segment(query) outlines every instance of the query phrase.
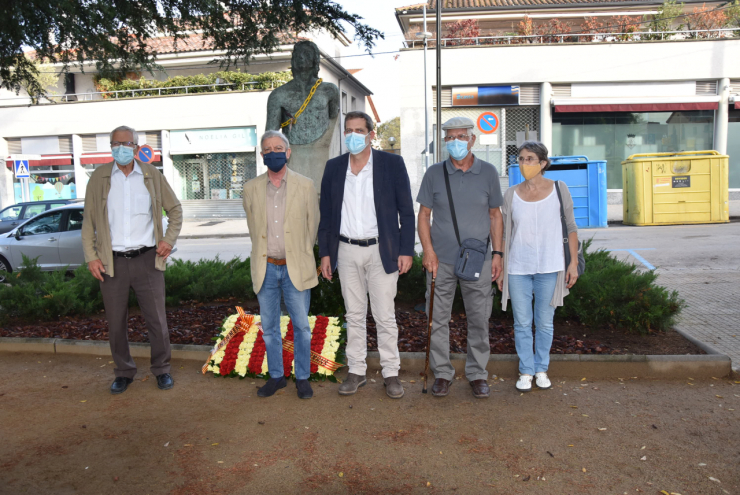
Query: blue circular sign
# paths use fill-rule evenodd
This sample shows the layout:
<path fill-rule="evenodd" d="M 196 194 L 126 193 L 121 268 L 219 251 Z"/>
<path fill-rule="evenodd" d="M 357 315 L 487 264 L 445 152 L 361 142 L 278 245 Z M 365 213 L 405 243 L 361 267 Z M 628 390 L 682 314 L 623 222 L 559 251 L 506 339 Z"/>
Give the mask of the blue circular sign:
<path fill-rule="evenodd" d="M 137 155 L 138 160 L 144 163 L 151 163 L 154 159 L 154 150 L 148 145 L 144 145 L 139 148 Z"/>
<path fill-rule="evenodd" d="M 494 113 L 490 112 L 486 112 L 481 114 L 478 118 L 477 124 L 478 128 L 482 133 L 486 134 L 490 134 L 494 132 L 498 129 L 499 123 L 498 119 Z"/>

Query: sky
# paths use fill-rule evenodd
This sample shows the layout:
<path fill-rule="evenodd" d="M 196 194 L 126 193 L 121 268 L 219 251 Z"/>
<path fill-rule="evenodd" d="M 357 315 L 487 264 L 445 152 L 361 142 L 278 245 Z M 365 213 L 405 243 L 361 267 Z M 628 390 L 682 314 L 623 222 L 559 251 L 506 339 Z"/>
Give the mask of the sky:
<path fill-rule="evenodd" d="M 373 100 L 382 123 L 400 115 L 399 82 L 399 69 L 400 61 L 394 59 L 399 53 L 379 54 L 383 52 L 397 52 L 402 47 L 403 35 L 395 16 L 395 8 L 412 4 L 413 0 L 377 0 L 369 1 L 347 0 L 338 1 L 349 13 L 358 14 L 364 18 L 364 23 L 384 33 L 386 39 L 377 41 L 372 53 L 378 53 L 372 57 L 366 54 L 365 48 L 355 43 L 347 49 L 343 63 L 346 69 L 364 69 L 355 75 L 359 80 L 373 92 Z M 348 34 L 351 38 L 355 33 L 348 30 Z"/>

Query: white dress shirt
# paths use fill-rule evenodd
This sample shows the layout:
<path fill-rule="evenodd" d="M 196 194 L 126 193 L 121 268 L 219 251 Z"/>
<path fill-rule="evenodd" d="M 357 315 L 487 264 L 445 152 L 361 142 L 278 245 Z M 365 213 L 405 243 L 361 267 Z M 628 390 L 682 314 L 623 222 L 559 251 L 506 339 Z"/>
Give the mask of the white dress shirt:
<path fill-rule="evenodd" d="M 560 213 L 560 204 L 554 187 L 552 191 L 546 198 L 539 201 L 529 202 L 522 200 L 515 190 L 512 202 L 512 238 L 508 264 L 508 274 L 517 275 L 525 275 L 558 272 L 564 270 L 564 254 Z"/>
<path fill-rule="evenodd" d="M 371 152 L 368 162 L 362 170 L 356 175 L 352 173 L 351 164 L 351 157 L 346 173 L 341 217 L 340 234 L 345 237 L 352 239 L 366 239 L 378 237 L 378 230 L 373 187 L 373 160 Z"/>
<path fill-rule="evenodd" d="M 132 173 L 126 176 L 114 162 L 111 177 L 111 187 L 107 198 L 108 218 L 113 251 L 127 251 L 155 245 L 154 229 L 150 194 L 145 186 L 143 173 L 138 163 L 134 162 L 134 168 Z"/>

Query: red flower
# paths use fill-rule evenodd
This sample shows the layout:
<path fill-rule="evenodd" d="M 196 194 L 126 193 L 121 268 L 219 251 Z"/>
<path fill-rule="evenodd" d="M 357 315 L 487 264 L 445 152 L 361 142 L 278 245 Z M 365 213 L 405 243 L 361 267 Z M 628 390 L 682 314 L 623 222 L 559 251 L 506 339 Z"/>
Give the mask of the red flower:
<path fill-rule="evenodd" d="M 326 332 L 328 325 L 328 318 L 324 316 L 317 316 L 312 333 L 311 344 L 311 350 L 319 354 L 323 351 L 324 344 L 326 339 Z M 310 370 L 311 374 L 318 372 L 318 365 L 312 362 Z"/>
<path fill-rule="evenodd" d="M 288 351 L 283 348 L 283 358 L 284 374 L 287 379 L 292 373 L 292 365 L 294 358 L 294 353 Z M 292 342 L 294 341 L 294 328 L 291 319 L 288 324 L 285 339 Z"/>
<path fill-rule="evenodd" d="M 239 347 L 244 338 L 245 332 L 241 332 L 231 338 L 226 347 L 224 357 L 219 366 L 219 373 L 222 375 L 228 375 L 234 370 L 239 351 Z"/>
<path fill-rule="evenodd" d="M 259 330 L 258 334 L 253 347 L 248 366 L 248 371 L 254 374 L 261 374 L 262 366 L 266 350 L 265 344 L 263 336 L 263 331 Z"/>

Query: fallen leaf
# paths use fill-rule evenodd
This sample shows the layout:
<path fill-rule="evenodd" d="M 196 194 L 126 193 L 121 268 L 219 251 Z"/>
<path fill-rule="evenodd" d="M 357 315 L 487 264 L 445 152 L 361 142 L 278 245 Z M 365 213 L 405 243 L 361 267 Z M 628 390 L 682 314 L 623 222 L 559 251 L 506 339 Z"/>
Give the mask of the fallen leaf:
<path fill-rule="evenodd" d="M 87 402 L 87 400 L 82 400 L 79 402 L 83 403 Z"/>
<path fill-rule="evenodd" d="M 660 493 L 666 495 L 670 495 L 669 492 L 665 491 L 666 490 L 661 490 Z"/>
<path fill-rule="evenodd" d="M 706 466 L 706 463 L 699 463 L 698 465 L 704 467 L 702 466 Z"/>
<path fill-rule="evenodd" d="M 141 378 L 141 382 L 143 382 L 148 381 L 149 377 L 149 375 L 146 375 L 142 380 Z"/>
<path fill-rule="evenodd" d="M 338 478 L 339 476 L 340 478 L 344 476 L 343 472 L 339 472 L 338 474 Z"/>
<path fill-rule="evenodd" d="M 573 405 L 572 405 L 570 407 L 575 409 L 579 408 L 577 406 Z"/>
<path fill-rule="evenodd" d="M 688 380 L 693 381 L 695 381 L 695 379 L 690 377 L 688 377 Z"/>
<path fill-rule="evenodd" d="M 108 364 L 112 364 L 115 362 L 113 361 L 109 361 Z"/>
<path fill-rule="evenodd" d="M 426 485 L 427 487 L 431 487 L 431 483 L 429 482 L 427 482 Z"/>
<path fill-rule="evenodd" d="M 598 431 L 605 431 L 608 429 L 606 428 L 598 428 Z"/>
<path fill-rule="evenodd" d="M 212 443 L 212 446 L 216 446 L 220 444 L 218 443 Z"/>
<path fill-rule="evenodd" d="M 582 414 L 583 417 L 590 417 L 586 414 Z"/>
<path fill-rule="evenodd" d="M 573 446 L 575 445 L 572 444 L 568 445 L 568 447 L 575 447 Z"/>
<path fill-rule="evenodd" d="M 648 457 L 644 456 L 640 458 L 641 461 L 645 461 L 648 459 L 646 458 Z"/>
<path fill-rule="evenodd" d="M 723 398 L 723 396 L 717 395 L 715 396 L 718 398 Z"/>
<path fill-rule="evenodd" d="M 225 462 L 223 461 L 217 461 L 217 463 L 221 464 Z"/>
<path fill-rule="evenodd" d="M 708 479 L 715 482 L 720 483 L 721 483 L 720 480 L 717 479 L 713 477 L 709 477 Z"/>
<path fill-rule="evenodd" d="M 587 472 L 586 468 L 584 468 L 586 467 L 582 468 L 582 472 L 585 473 Z"/>
<path fill-rule="evenodd" d="M 185 447 L 191 447 L 194 445 L 192 444 L 184 444 Z"/>
<path fill-rule="evenodd" d="M 265 421 L 264 420 L 260 420 L 259 422 L 258 420 L 258 424 L 263 425 L 265 424 Z"/>
<path fill-rule="evenodd" d="M 376 383 L 376 380 L 375 379 L 371 379 L 369 380 L 373 383 Z"/>
<path fill-rule="evenodd" d="M 641 450 L 645 450 L 646 446 L 642 446 L 641 449 Z"/>
<path fill-rule="evenodd" d="M 554 455 L 549 451 L 547 451 L 547 455 L 548 454 L 552 457 L 554 458 Z"/>
<path fill-rule="evenodd" d="M 585 377 L 580 380 L 582 381 L 586 381 L 586 378 Z"/>
<path fill-rule="evenodd" d="M 408 382 L 413 384 L 417 382 L 414 380 L 411 380 Z"/>
<path fill-rule="evenodd" d="M 530 475 L 528 475 L 524 477 L 523 476 L 522 481 L 524 481 L 525 482 L 530 480 L 531 479 Z"/>
<path fill-rule="evenodd" d="M 170 442 L 169 441 L 165 443 L 164 446 L 164 447 L 168 447 Z"/>

